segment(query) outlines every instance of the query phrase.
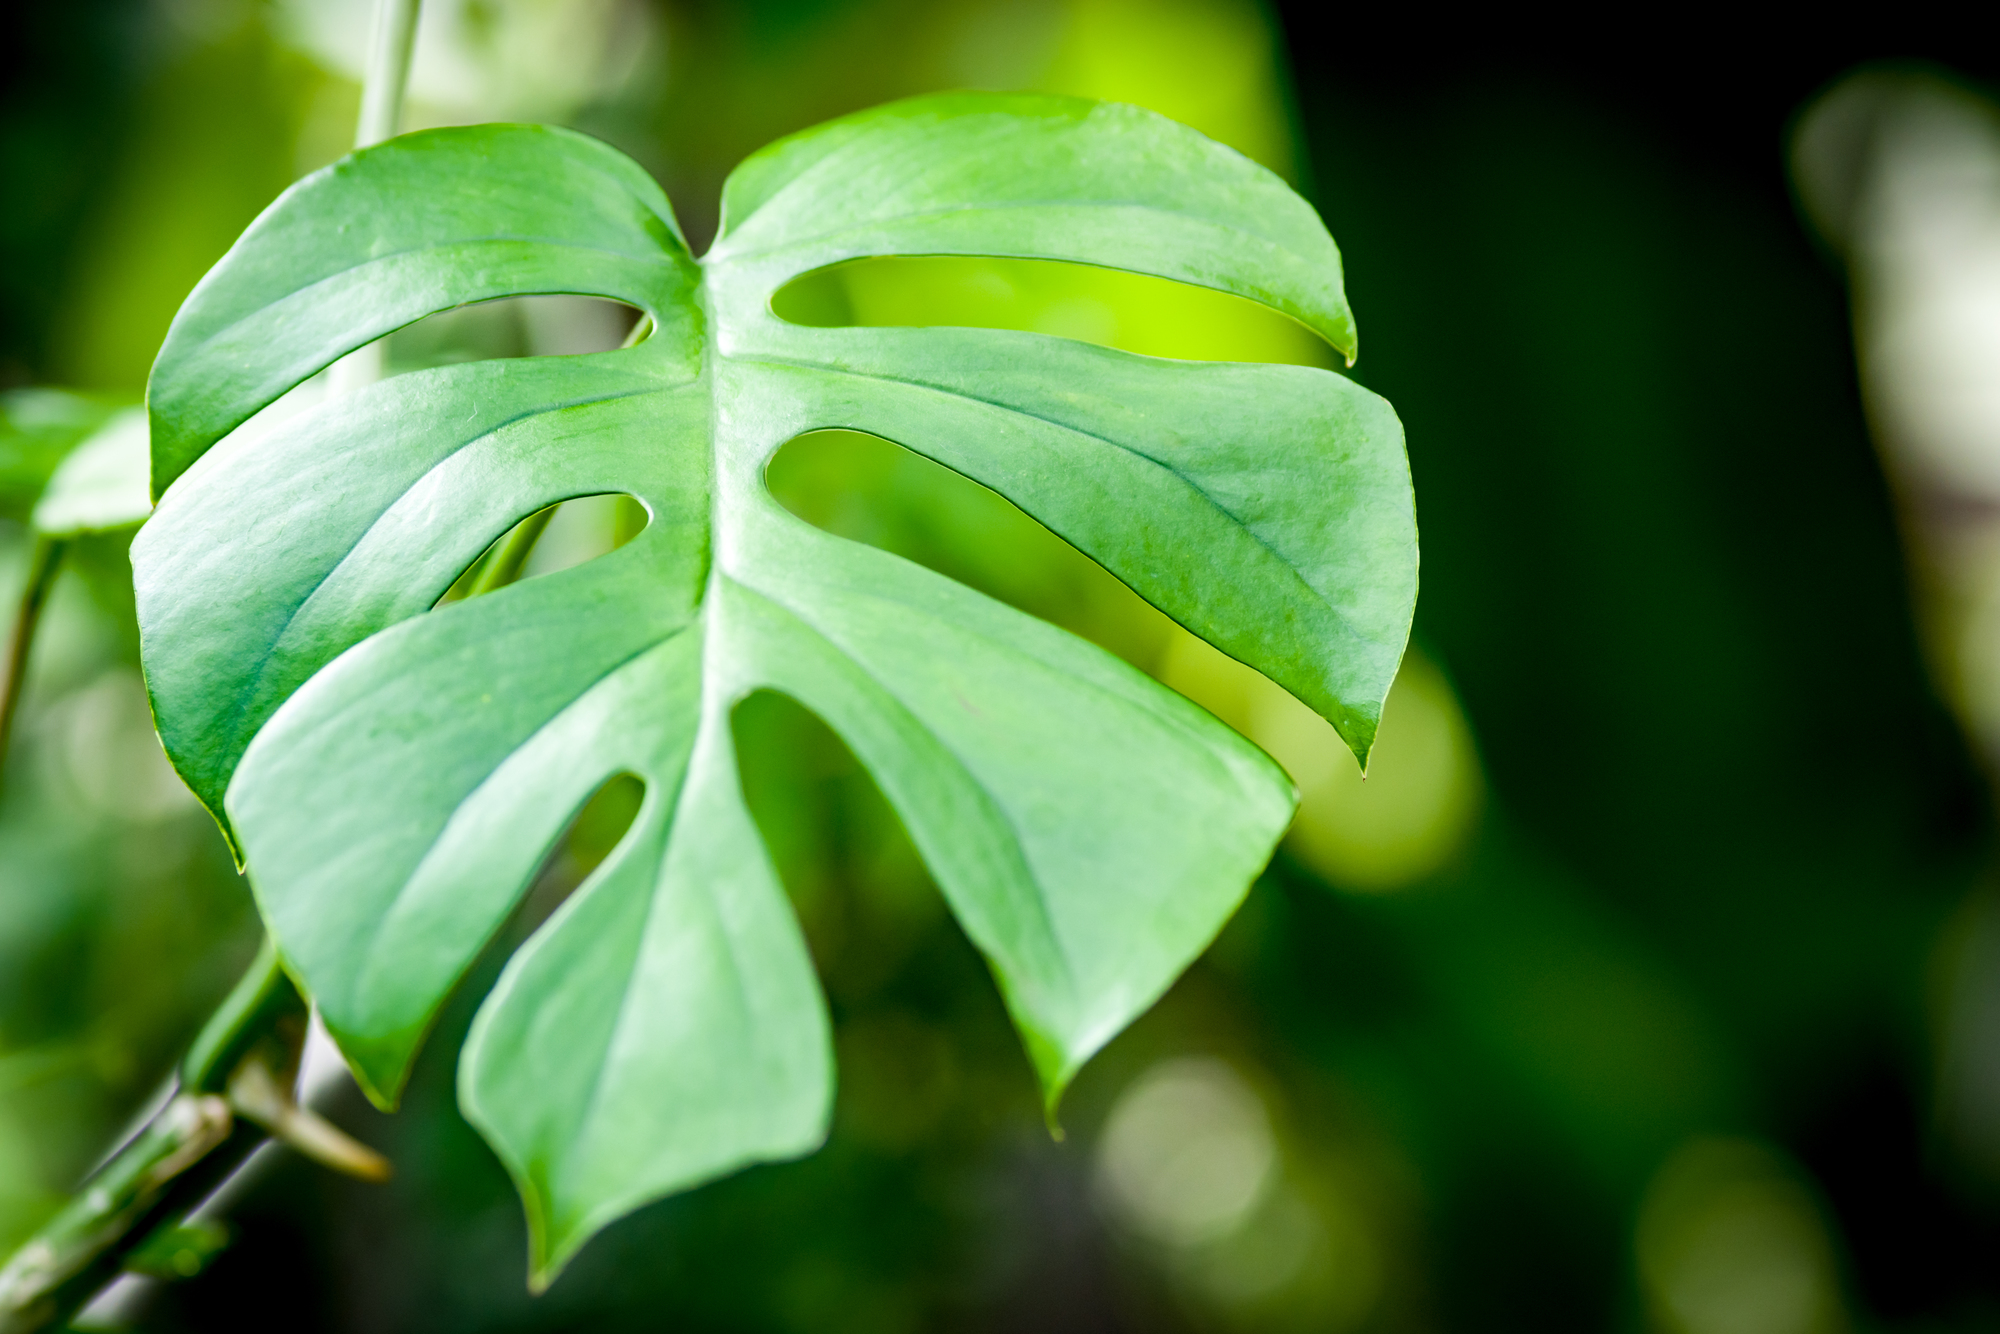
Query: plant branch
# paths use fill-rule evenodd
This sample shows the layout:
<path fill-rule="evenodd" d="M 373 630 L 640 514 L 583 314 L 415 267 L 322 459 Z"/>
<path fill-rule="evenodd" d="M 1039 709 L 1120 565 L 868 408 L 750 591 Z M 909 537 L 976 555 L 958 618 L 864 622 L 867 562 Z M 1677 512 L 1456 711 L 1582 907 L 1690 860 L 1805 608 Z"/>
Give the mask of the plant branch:
<path fill-rule="evenodd" d="M 0 1271 L 0 1334 L 26 1334 L 56 1326 L 85 1305 L 123 1269 L 127 1257 L 162 1230 L 177 1227 L 237 1169 L 254 1149 L 272 1137 L 327 1165 L 370 1181 L 387 1178 L 388 1162 L 291 1099 L 307 1028 L 308 1009 L 267 939 L 249 969 L 194 1042 L 180 1069 L 177 1092 Z"/>
<path fill-rule="evenodd" d="M 135 1139 L 109 1161 L 63 1209 L 0 1270 L 0 1334 L 28 1334 L 63 1324 L 119 1273 L 125 1256 L 157 1227 L 198 1204 L 266 1137 L 261 1129 L 237 1121 L 224 1097 L 183 1092 L 175 1096 Z"/>
<path fill-rule="evenodd" d="M 4 788 L 4 762 L 7 755 L 13 724 L 25 683 L 29 654 L 42 611 L 68 542 L 43 536 L 37 538 L 31 559 L 27 580 L 18 603 L 10 635 L 4 684 L 0 684 L 0 788 Z"/>
<path fill-rule="evenodd" d="M 178 1091 L 132 1140 L 112 1155 L 59 1212 L 0 1271 L 0 1334 L 27 1334 L 64 1322 L 119 1273 L 124 1258 L 158 1228 L 171 1225 L 208 1195 L 266 1138 L 266 1131 L 253 1121 L 239 1123 L 235 1108 L 216 1086 L 234 1069 L 264 1057 L 262 1045 L 303 1046 L 305 1002 L 280 969 L 275 951 L 267 941 L 248 971 L 197 1038 L 181 1070 Z"/>

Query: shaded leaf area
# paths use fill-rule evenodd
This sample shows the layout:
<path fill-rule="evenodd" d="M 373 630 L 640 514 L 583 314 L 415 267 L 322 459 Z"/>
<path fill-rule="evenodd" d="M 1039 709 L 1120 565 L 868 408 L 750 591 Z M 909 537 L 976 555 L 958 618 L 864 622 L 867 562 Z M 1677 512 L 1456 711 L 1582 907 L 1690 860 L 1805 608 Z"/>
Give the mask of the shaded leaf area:
<path fill-rule="evenodd" d="M 896 440 L 1006 497 L 1176 620 L 1291 689 L 1365 758 L 1404 645 L 1415 588 L 1415 529 L 1399 425 L 1385 402 L 1321 367 L 1164 361 L 1057 337 L 992 329 L 805 328 L 772 315 L 771 294 L 793 278 L 881 252 L 1030 256 L 1128 269 L 1256 301 L 1353 354 L 1337 251 L 1314 212 L 1267 170 L 1140 109 L 1053 98 L 956 94 L 897 104 L 782 141 L 748 160 L 726 186 L 721 237 L 697 265 L 652 180 L 606 145 L 556 129 L 498 126 L 422 133 L 352 156 L 286 192 L 195 291 L 170 332 L 148 391 L 158 512 L 134 549 L 150 686 L 166 748 L 209 809 L 225 813 L 280 946 L 374 1099 L 392 1105 L 432 1018 L 582 801 L 612 775 L 631 774 L 647 794 L 625 842 L 511 961 L 468 1037 L 460 1097 L 515 1173 L 529 1208 L 537 1283 L 604 1224 L 643 1201 L 754 1162 L 804 1153 L 822 1137 L 831 1077 L 826 1021 L 802 942 L 741 800 L 728 712 L 756 689 L 780 690 L 825 717 L 877 777 L 970 938 L 989 960 L 1052 1112 L 1082 1063 L 1160 994 L 1219 928 L 1285 828 L 1292 797 L 1283 771 L 1215 718 L 1093 646 L 914 566 L 799 523 L 765 491 L 763 469 L 784 441 L 821 427 L 859 428 Z M 617 351 L 421 369 L 287 415 L 262 410 L 336 357 L 446 307 L 550 290 L 593 295 L 645 311 L 643 338 Z M 499 535 L 554 503 L 613 492 L 638 501 L 650 522 L 603 559 L 439 606 Z"/>

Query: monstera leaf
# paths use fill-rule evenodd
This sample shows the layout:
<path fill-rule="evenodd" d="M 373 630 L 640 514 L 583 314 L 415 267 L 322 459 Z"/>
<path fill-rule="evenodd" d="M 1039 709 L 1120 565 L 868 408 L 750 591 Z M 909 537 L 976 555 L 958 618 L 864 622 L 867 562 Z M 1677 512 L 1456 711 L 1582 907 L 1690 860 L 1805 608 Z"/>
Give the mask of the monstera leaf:
<path fill-rule="evenodd" d="M 1205 713 L 1099 649 L 915 565 L 809 527 L 773 501 L 762 475 L 777 448 L 813 428 L 853 428 L 897 441 L 1005 495 L 1190 629 L 1309 701 L 1364 757 L 1406 639 L 1416 581 L 1416 529 L 1399 425 L 1386 403 L 1335 373 L 1299 367 L 1161 361 L 1042 335 L 981 329 L 801 328 L 772 314 L 772 294 L 794 277 L 864 256 L 1031 256 L 1131 270 L 1248 297 L 1301 321 L 1351 356 L 1355 342 L 1336 249 L 1313 210 L 1264 169 L 1189 130 L 1132 107 L 1019 96 L 949 95 L 895 104 L 786 139 L 748 159 L 726 183 L 720 237 L 698 261 L 647 173 L 603 143 L 553 128 L 493 126 L 416 133 L 358 153 L 294 186 L 259 219 L 191 296 L 172 327 L 149 387 L 156 511 L 134 548 L 145 656 L 160 731 L 181 773 L 237 839 L 269 928 L 371 1097 L 392 1104 L 429 1023 L 583 802 L 615 775 L 636 775 L 646 795 L 622 844 L 509 961 L 459 1060 L 461 1104 L 514 1173 L 529 1209 L 538 1282 L 604 1223 L 642 1202 L 749 1163 L 808 1152 L 824 1136 L 832 1077 L 827 1015 L 798 928 L 743 804 L 728 725 L 732 706 L 759 688 L 787 692 L 826 719 L 873 774 L 995 975 L 1051 1105 L 1082 1063 L 1159 995 L 1221 927 L 1288 823 L 1294 794 L 1276 764 Z M 457 365 L 399 376 L 275 422 L 254 413 L 349 350 L 443 308 L 528 292 L 595 294 L 639 308 L 652 332 L 622 351 Z M 651 519 L 637 539 L 598 560 L 464 601 L 438 599 L 501 533 L 554 501 L 606 492 L 635 496 Z"/>

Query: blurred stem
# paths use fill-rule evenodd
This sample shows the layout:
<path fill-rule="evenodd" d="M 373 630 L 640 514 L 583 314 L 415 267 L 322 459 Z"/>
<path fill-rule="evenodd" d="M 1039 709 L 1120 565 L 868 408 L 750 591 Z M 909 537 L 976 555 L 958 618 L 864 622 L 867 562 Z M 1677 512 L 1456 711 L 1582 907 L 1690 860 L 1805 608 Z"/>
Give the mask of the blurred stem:
<path fill-rule="evenodd" d="M 419 0 L 378 0 L 354 143 L 358 151 L 396 136 L 400 127 L 419 14 Z M 380 339 L 342 358 L 330 369 L 329 386 L 333 393 L 352 392 L 384 378 L 386 348 Z"/>
<path fill-rule="evenodd" d="M 37 539 L 30 562 L 28 577 L 16 609 L 10 637 L 4 684 L 0 684 L 0 788 L 4 788 L 4 764 L 8 751 L 13 724 L 25 683 L 29 655 L 41 613 L 67 545 L 67 541 L 44 536 Z"/>
<path fill-rule="evenodd" d="M 466 596 L 473 597 L 496 590 L 518 580 L 526 561 L 551 520 L 557 507 L 551 506 L 534 514 L 516 526 L 480 572 L 477 580 Z"/>
<path fill-rule="evenodd" d="M 120 1273 L 124 1258 L 159 1227 L 175 1223 L 217 1187 L 267 1137 L 259 1127 L 236 1119 L 224 1097 L 183 1092 L 174 1097 L 125 1148 L 100 1169 L 57 1215 L 0 1270 L 0 1334 L 21 1334 L 61 1327 Z"/>
<path fill-rule="evenodd" d="M 366 148 L 394 136 L 399 129 L 413 51 L 420 0 L 377 0 L 369 64 L 366 72 L 355 139 L 355 149 Z"/>
<path fill-rule="evenodd" d="M 181 1066 L 178 1090 L 133 1138 L 88 1179 L 67 1205 L 0 1269 L 0 1334 L 28 1334 L 62 1325 L 121 1273 L 127 1257 L 160 1231 L 178 1227 L 268 1138 L 274 1138 L 327 1165 L 371 1181 L 388 1176 L 388 1162 L 291 1099 L 309 1023 L 306 1003 L 282 967 L 268 938 L 248 970 L 199 1035 Z"/>

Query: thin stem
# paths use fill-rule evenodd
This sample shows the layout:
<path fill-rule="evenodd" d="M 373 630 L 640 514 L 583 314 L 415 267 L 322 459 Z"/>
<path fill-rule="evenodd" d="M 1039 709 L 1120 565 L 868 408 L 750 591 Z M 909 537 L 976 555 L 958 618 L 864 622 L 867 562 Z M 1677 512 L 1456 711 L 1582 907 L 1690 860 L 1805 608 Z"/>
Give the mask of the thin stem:
<path fill-rule="evenodd" d="M 260 1127 L 234 1117 L 227 1101 L 218 1095 L 180 1093 L 0 1270 L 0 1334 L 25 1334 L 61 1326 L 119 1273 L 125 1256 L 158 1227 L 185 1213 L 219 1185 L 266 1136 Z"/>
<path fill-rule="evenodd" d="M 64 1323 L 119 1274 L 127 1257 L 154 1234 L 179 1225 L 232 1175 L 256 1147 L 273 1137 L 327 1166 L 376 1182 L 388 1177 L 389 1163 L 291 1099 L 307 1029 L 308 1009 L 267 939 L 253 963 L 194 1043 L 179 1072 L 178 1090 L 137 1134 L 96 1171 L 60 1212 L 0 1269 L 0 1334 L 28 1334 Z"/>
<path fill-rule="evenodd" d="M 488 560 L 467 596 L 474 597 L 496 590 L 518 580 L 528 558 L 553 517 L 558 506 L 550 506 L 532 515 L 516 526 L 501 546 Z"/>
<path fill-rule="evenodd" d="M 0 1334 L 28 1334 L 66 1321 L 119 1273 L 125 1256 L 161 1227 L 172 1225 L 221 1184 L 268 1134 L 268 1129 L 221 1091 L 234 1072 L 276 1064 L 282 1071 L 294 1068 L 305 1031 L 306 1005 L 281 968 L 268 940 L 247 972 L 198 1037 L 182 1067 L 179 1092 L 71 1198 L 67 1205 L 0 1269 Z"/>
<path fill-rule="evenodd" d="M 392 137 L 398 132 L 414 46 L 420 0 L 381 0 L 376 9 L 369 66 L 365 78 L 354 147 L 363 149 Z"/>
<path fill-rule="evenodd" d="M 229 1077 L 253 1047 L 284 1020 L 305 1014 L 303 1002 L 280 963 L 274 942 L 266 936 L 249 968 L 199 1033 L 182 1062 L 179 1078 L 182 1089 L 203 1094 L 224 1092 Z"/>
<path fill-rule="evenodd" d="M 27 580 L 17 606 L 9 642 L 4 683 L 0 685 L 0 788 L 4 788 L 4 767 L 15 717 L 24 688 L 30 651 L 42 611 L 67 545 L 65 540 L 38 537 L 33 551 Z"/>
<path fill-rule="evenodd" d="M 399 131 L 413 51 L 420 5 L 419 0 L 377 0 L 368 68 L 365 76 L 355 138 L 355 149 L 364 149 L 395 136 Z M 342 358 L 330 369 L 330 389 L 336 393 L 352 392 L 382 379 L 386 368 L 385 347 L 380 339 Z"/>

